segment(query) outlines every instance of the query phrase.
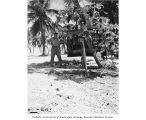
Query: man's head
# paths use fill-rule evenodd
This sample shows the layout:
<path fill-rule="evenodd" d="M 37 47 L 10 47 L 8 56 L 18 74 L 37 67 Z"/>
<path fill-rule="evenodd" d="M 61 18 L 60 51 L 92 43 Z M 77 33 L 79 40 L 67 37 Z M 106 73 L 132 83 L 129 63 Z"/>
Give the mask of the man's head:
<path fill-rule="evenodd" d="M 54 33 L 54 37 L 57 37 L 58 33 Z"/>

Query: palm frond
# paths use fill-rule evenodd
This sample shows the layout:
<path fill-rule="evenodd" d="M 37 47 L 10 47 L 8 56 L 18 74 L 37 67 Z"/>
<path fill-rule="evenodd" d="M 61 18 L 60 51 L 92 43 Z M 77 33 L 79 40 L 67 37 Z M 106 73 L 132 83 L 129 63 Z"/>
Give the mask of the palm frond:
<path fill-rule="evenodd" d="M 27 20 L 28 25 L 29 24 L 35 22 L 36 18 L 33 19 L 29 18 Z"/>
<path fill-rule="evenodd" d="M 66 5 L 67 6 L 71 6 L 73 4 L 73 0 L 64 0 L 64 2 Z"/>
<path fill-rule="evenodd" d="M 33 38 L 32 42 L 32 46 L 35 47 L 37 46 L 40 47 L 40 42 L 38 38 Z"/>
<path fill-rule="evenodd" d="M 32 13 L 27 13 L 28 20 L 29 19 L 34 19 L 35 17 L 35 13 L 34 13 L 30 12 Z"/>
<path fill-rule="evenodd" d="M 30 2 L 29 0 L 28 7 L 27 5 L 28 10 L 33 11 L 35 11 L 35 6 L 38 5 L 38 0 L 31 0 Z"/>
<path fill-rule="evenodd" d="M 35 7 L 30 5 L 27 6 L 28 11 L 34 11 L 35 9 Z"/>
<path fill-rule="evenodd" d="M 51 0 L 45 0 L 44 9 L 46 9 L 50 7 Z"/>
<path fill-rule="evenodd" d="M 35 21 L 31 28 L 31 31 L 33 36 L 36 36 L 39 31 L 40 31 L 41 27 L 41 25 L 39 19 L 36 21 Z"/>
<path fill-rule="evenodd" d="M 47 29 L 49 31 L 54 32 L 55 30 L 53 26 L 53 24 L 51 24 L 51 19 L 50 21 L 49 17 L 47 21 L 43 21 L 43 23 Z"/>

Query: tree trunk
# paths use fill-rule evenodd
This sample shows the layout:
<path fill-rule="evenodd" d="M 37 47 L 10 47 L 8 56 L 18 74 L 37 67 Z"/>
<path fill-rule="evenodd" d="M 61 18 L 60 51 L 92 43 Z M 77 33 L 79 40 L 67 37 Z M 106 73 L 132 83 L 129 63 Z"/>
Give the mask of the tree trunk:
<path fill-rule="evenodd" d="M 42 43 L 43 51 L 42 56 L 45 56 L 45 46 L 46 42 L 45 39 L 44 30 L 42 28 Z"/>
<path fill-rule="evenodd" d="M 99 68 L 103 67 L 102 66 L 99 61 L 96 55 L 96 51 L 94 51 L 93 54 L 93 56 Z"/>
<path fill-rule="evenodd" d="M 82 51 L 83 49 L 82 54 L 83 62 L 83 66 L 85 67 L 86 74 L 87 73 L 87 69 L 86 60 L 86 53 L 84 41 L 85 40 L 81 39 L 82 47 Z"/>
<path fill-rule="evenodd" d="M 106 59 L 107 61 L 108 50 L 107 52 L 106 42 L 106 38 L 104 36 L 104 43 L 105 49 Z"/>
<path fill-rule="evenodd" d="M 90 50 L 93 54 L 93 56 L 99 68 L 103 67 L 102 66 L 99 61 L 96 55 L 96 50 L 92 47 L 91 40 L 89 38 L 87 41 L 87 44 Z"/>
<path fill-rule="evenodd" d="M 87 44 L 90 50 L 92 51 L 93 55 L 94 58 L 96 62 L 100 69 L 101 66 L 102 68 L 102 66 L 99 61 L 96 55 L 96 50 L 94 50 L 91 44 L 90 40 L 87 40 Z M 73 0 L 74 5 L 76 9 L 77 9 L 81 8 L 79 3 L 78 0 Z"/>

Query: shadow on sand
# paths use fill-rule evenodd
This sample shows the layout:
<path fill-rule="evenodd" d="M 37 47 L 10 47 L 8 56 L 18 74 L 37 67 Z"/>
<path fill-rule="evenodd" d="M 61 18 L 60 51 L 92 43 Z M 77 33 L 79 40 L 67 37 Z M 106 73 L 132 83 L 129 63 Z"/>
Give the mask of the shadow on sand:
<path fill-rule="evenodd" d="M 118 71 L 116 70 L 111 70 L 102 68 L 98 69 L 98 66 L 94 66 L 92 65 L 88 66 L 88 72 L 87 74 L 82 66 L 82 63 L 79 61 L 74 60 L 70 61 L 68 61 L 64 60 L 61 67 L 58 67 L 58 63 L 56 62 L 54 63 L 54 67 L 52 67 L 50 66 L 50 62 L 38 63 L 33 63 L 28 65 L 28 74 L 37 73 L 47 74 L 50 75 L 52 74 L 56 76 L 57 77 L 56 80 L 65 80 L 69 79 L 78 83 L 81 83 L 83 81 L 88 81 L 89 79 L 92 80 L 97 77 L 109 76 L 114 77 L 118 77 Z"/>

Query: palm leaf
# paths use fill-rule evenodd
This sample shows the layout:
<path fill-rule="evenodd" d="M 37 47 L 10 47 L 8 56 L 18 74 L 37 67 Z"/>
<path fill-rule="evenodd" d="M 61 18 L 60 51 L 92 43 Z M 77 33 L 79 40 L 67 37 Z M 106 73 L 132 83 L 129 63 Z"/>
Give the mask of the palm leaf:
<path fill-rule="evenodd" d="M 51 24 L 51 20 L 50 22 L 49 17 L 47 21 L 43 21 L 43 23 L 47 29 L 49 31 L 54 32 L 55 30 L 53 26 Z"/>
<path fill-rule="evenodd" d="M 27 21 L 28 25 L 30 23 L 32 23 L 36 20 L 34 19 L 28 18 Z"/>
<path fill-rule="evenodd" d="M 64 0 L 64 2 L 66 5 L 67 6 L 71 6 L 73 4 L 73 0 Z"/>
<path fill-rule="evenodd" d="M 27 7 L 28 11 L 35 11 L 35 7 L 31 5 L 28 5 Z"/>
<path fill-rule="evenodd" d="M 46 9 L 50 7 L 51 0 L 46 0 L 44 5 L 44 9 Z"/>
<path fill-rule="evenodd" d="M 40 43 L 38 39 L 36 38 L 35 37 L 32 41 L 32 46 L 34 47 L 38 46 L 39 48 Z"/>
<path fill-rule="evenodd" d="M 39 19 L 38 20 L 34 22 L 33 26 L 31 27 L 31 31 L 33 36 L 36 36 L 39 31 L 40 31 L 41 27 L 41 25 Z"/>
<path fill-rule="evenodd" d="M 31 13 L 33 12 L 29 13 L 28 12 L 27 17 L 30 19 L 34 19 L 35 17 L 35 13 Z"/>

